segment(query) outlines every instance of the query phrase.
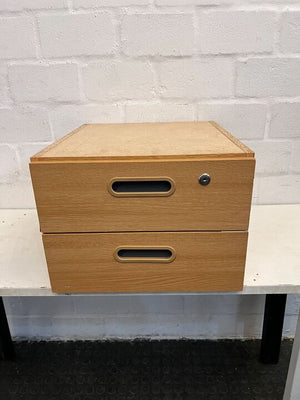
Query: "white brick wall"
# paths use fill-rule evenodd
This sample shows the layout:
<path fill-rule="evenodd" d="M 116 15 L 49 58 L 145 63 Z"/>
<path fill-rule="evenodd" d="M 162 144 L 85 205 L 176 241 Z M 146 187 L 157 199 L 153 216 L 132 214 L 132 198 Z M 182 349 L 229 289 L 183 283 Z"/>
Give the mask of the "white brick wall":
<path fill-rule="evenodd" d="M 106 60 L 101 62 L 87 64 L 82 70 L 83 78 L 84 93 L 89 100 L 100 101 L 105 102 L 125 100 L 129 97 L 135 99 L 148 99 L 154 97 L 154 78 L 150 63 L 142 61 L 132 61 L 122 60 L 114 61 Z"/>
<path fill-rule="evenodd" d="M 300 141 L 293 143 L 292 153 L 292 157 L 291 168 L 292 171 L 300 173 Z"/>
<path fill-rule="evenodd" d="M 271 52 L 273 47 L 273 40 L 276 27 L 275 13 L 267 11 L 232 11 L 217 11 L 201 12 L 199 18 L 199 47 L 200 53 L 221 54 L 246 53 L 257 52 L 255 53 L 267 52 Z"/>
<path fill-rule="evenodd" d="M 70 15 L 56 15 L 42 16 L 38 18 L 39 26 L 42 56 L 50 58 L 55 57 L 64 57 L 86 55 L 86 56 L 111 54 L 115 51 L 116 45 L 116 34 L 113 20 L 110 13 L 94 13 Z"/>
<path fill-rule="evenodd" d="M 122 116 L 121 107 L 115 104 L 99 104 L 95 105 L 89 104 L 87 105 L 64 105 L 56 107 L 49 112 L 51 124 L 55 139 L 59 139 L 60 137 L 64 136 L 66 132 L 70 132 L 87 121 L 91 123 L 98 123 L 100 117 L 102 123 L 108 123 L 112 121 L 116 123 L 122 122 Z"/>
<path fill-rule="evenodd" d="M 188 101 L 194 101 L 200 98 L 209 98 L 230 97 L 233 93 L 232 89 L 233 85 L 233 65 L 232 60 L 220 58 L 208 58 L 210 59 L 197 60 L 189 59 L 167 61 L 157 64 L 158 73 L 158 77 L 160 88 L 160 94 L 162 98 L 176 98 L 185 99 Z"/>
<path fill-rule="evenodd" d="M 35 37 L 34 28 L 34 22 L 32 17 L 23 17 L 0 17 L 0 59 L 11 59 L 34 58 L 36 57 Z"/>
<path fill-rule="evenodd" d="M 282 26 L 280 34 L 280 48 L 283 53 L 288 53 L 290 52 L 295 53 L 300 52 L 300 12 L 288 12 L 283 14 L 282 21 Z"/>
<path fill-rule="evenodd" d="M 298 96 L 300 92 L 300 58 L 255 58 L 255 57 L 237 63 L 236 95 L 243 97 L 255 97 Z"/>
<path fill-rule="evenodd" d="M 278 175 L 284 174 L 289 172 L 289 168 L 291 157 L 292 143 L 287 141 L 278 141 L 274 142 L 268 141 L 249 141 L 244 140 L 243 142 L 248 146 L 255 151 L 257 159 L 261 160 L 256 166 L 256 177 L 265 174 L 270 174 L 271 170 L 273 174 Z"/>
<path fill-rule="evenodd" d="M 247 139 L 263 139 L 265 130 L 267 111 L 267 105 L 263 103 L 250 103 L 246 104 L 244 103 L 218 102 L 219 101 L 211 103 L 199 103 L 198 108 L 198 120 L 217 120 L 220 125 L 223 126 L 238 138 L 242 140 Z"/>
<path fill-rule="evenodd" d="M 24 106 L 17 106 L 13 108 L 0 108 L 0 133 L 2 141 L 8 143 L 19 143 L 21 147 L 24 142 L 37 142 L 50 141 L 52 138 L 48 119 L 48 115 L 45 109 L 40 107 Z"/>
<path fill-rule="evenodd" d="M 60 297 L 30 298 L 5 298 L 5 304 L 13 335 L 20 338 L 67 339 L 94 339 L 123 338 L 130 339 L 138 337 L 157 338 L 176 338 L 180 337 L 197 338 L 261 338 L 261 331 L 262 315 L 264 308 L 264 296 L 255 295 L 245 296 L 230 295 L 208 296 L 177 296 L 173 295 L 157 296 L 108 296 L 73 297 L 69 296 Z M 295 329 L 296 320 L 294 316 L 299 310 L 299 297 L 291 295 L 288 299 L 283 334 L 288 337 L 292 336 Z"/>
<path fill-rule="evenodd" d="M 300 138 L 299 122 L 300 110 L 300 102 L 280 102 L 271 106 L 270 134 L 270 137 L 275 138 Z"/>
<path fill-rule="evenodd" d="M 125 107 L 125 114 L 126 122 L 167 122 L 171 120 L 174 121 L 190 121 L 195 119 L 195 106 L 192 104 L 185 104 L 173 103 L 175 102 L 160 104 L 162 103 L 156 103 L 146 102 L 148 103 L 143 103 L 127 104 Z"/>
<path fill-rule="evenodd" d="M 122 49 L 125 54 L 129 56 L 179 56 L 192 55 L 194 44 L 194 34 L 192 14 L 166 15 L 135 14 L 124 16 L 121 27 L 122 37 L 121 35 Z"/>
<path fill-rule="evenodd" d="M 47 65 L 31 64 L 14 64 L 9 66 L 8 71 L 8 76 L 12 99 L 17 103 L 22 102 L 24 103 L 29 102 L 73 102 L 79 101 L 80 98 L 78 76 L 78 68 L 76 63 L 58 63 L 56 64 Z"/>
<path fill-rule="evenodd" d="M 6 145 L 0 145 L 0 177 L 1 181 L 5 183 L 9 183 L 18 177 L 18 166 L 15 152 L 10 146 Z"/>
<path fill-rule="evenodd" d="M 78 8 L 94 8 L 99 7 L 97 8 L 103 7 L 134 6 L 146 5 L 150 3 L 150 0 L 73 0 L 73 5 L 75 9 Z"/>
<path fill-rule="evenodd" d="M 35 207 L 27 164 L 31 154 L 83 123 L 104 122 L 168 121 L 213 119 L 244 141 L 257 152 L 257 166 L 253 201 L 257 203 L 287 203 L 300 202 L 300 4 L 297 0 L 169 0 L 1 0 L 0 5 L 0 207 Z M 251 297 L 226 299 L 218 297 L 188 298 L 183 296 L 175 299 L 151 297 L 118 301 L 112 298 L 93 300 L 83 299 L 15 300 L 7 301 L 15 334 L 20 335 L 71 337 L 74 328 L 74 335 L 106 336 L 161 335 L 254 336 L 260 333 L 262 298 Z M 285 334 L 293 333 L 295 308 L 290 308 Z M 28 323 L 28 314 L 35 316 Z M 85 331 L 80 328 L 84 319 Z"/>
<path fill-rule="evenodd" d="M 67 8 L 68 0 L 35 0 L 1 0 L 0 6 L 0 10 L 10 12 L 26 10 L 30 11 L 33 10 L 39 10 L 46 9 L 46 10 Z"/>

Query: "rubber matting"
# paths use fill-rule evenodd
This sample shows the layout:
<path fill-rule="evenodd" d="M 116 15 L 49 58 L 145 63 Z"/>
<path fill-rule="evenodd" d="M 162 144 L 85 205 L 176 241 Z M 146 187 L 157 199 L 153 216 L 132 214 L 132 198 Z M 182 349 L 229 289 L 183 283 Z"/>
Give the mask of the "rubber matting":
<path fill-rule="evenodd" d="M 110 400 L 235 400 L 281 400 L 283 393 L 292 343 L 286 339 L 282 344 L 280 362 L 276 365 L 263 365 L 257 361 L 260 344 L 260 340 L 248 341 L 215 341 L 185 340 L 137 341 L 111 341 L 41 342 L 17 342 L 15 346 L 17 355 L 16 361 L 0 361 L 0 400 L 31 400 L 93 400 L 97 399 Z"/>

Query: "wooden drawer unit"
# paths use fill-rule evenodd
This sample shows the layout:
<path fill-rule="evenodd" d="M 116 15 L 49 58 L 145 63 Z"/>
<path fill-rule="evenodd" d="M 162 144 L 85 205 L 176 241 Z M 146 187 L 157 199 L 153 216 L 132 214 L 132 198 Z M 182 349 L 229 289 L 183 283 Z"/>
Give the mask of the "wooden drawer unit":
<path fill-rule="evenodd" d="M 84 125 L 31 158 L 30 169 L 52 287 L 55 292 L 84 292 L 195 291 L 240 290 L 242 286 L 255 161 L 253 152 L 214 122 L 183 122 L 179 123 L 110 124 Z M 115 255 L 119 246 L 124 253 L 134 255 L 124 260 Z"/>
<path fill-rule="evenodd" d="M 241 290 L 242 286 L 247 242 L 247 232 L 235 232 L 192 232 L 94 233 L 72 234 L 44 234 L 43 239 L 47 262 L 49 267 L 52 289 L 57 292 L 140 292 L 213 291 Z"/>
<path fill-rule="evenodd" d="M 249 158 L 242 160 L 197 160 L 114 162 L 90 162 L 32 163 L 31 170 L 42 232 L 98 232 L 123 231 L 207 230 L 247 230 L 252 190 L 254 160 Z M 208 172 L 212 180 L 206 187 L 198 183 L 199 176 Z M 119 183 L 122 189 L 130 192 L 117 192 L 112 189 Z M 135 190 L 158 190 L 155 192 L 135 192 Z"/>

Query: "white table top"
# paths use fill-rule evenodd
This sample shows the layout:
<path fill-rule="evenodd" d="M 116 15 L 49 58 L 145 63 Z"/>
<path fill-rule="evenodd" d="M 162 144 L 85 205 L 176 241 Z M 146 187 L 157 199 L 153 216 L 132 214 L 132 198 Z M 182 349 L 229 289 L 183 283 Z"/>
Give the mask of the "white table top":
<path fill-rule="evenodd" d="M 249 231 L 249 239 L 243 292 L 234 293 L 247 294 L 284 293 L 300 293 L 300 204 L 296 205 L 274 205 L 252 206 Z M 25 295 L 38 296 L 56 295 L 51 290 L 41 238 L 36 210 L 0 210 L 0 296 L 21 296 Z"/>

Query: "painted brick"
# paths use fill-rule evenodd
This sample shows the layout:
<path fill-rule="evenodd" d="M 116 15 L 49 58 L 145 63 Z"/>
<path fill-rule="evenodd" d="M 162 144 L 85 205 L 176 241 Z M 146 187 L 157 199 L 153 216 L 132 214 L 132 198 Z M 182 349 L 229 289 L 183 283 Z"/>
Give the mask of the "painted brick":
<path fill-rule="evenodd" d="M 229 316 L 231 314 L 235 315 L 239 313 L 252 314 L 258 314 L 263 313 L 264 307 L 264 296 L 262 295 L 241 296 L 237 295 L 217 295 L 213 296 L 184 296 L 184 313 L 187 315 L 203 315 L 207 314 L 216 315 L 225 315 Z"/>
<path fill-rule="evenodd" d="M 52 332 L 52 327 L 53 321 L 48 317 L 16 317 L 14 316 L 9 318 L 10 329 L 12 337 L 30 338 L 37 337 L 41 337 L 48 338 L 47 332 Z"/>
<path fill-rule="evenodd" d="M 298 96 L 300 91 L 300 59 L 288 58 L 283 59 L 261 58 L 256 59 L 250 59 L 246 61 L 237 63 L 237 73 L 236 94 L 240 96 L 258 97 L 275 96 Z"/>
<path fill-rule="evenodd" d="M 264 303 L 264 296 L 252 296 L 185 296 L 192 306 L 187 308 L 184 314 L 165 313 L 127 314 L 106 314 L 102 319 L 103 307 L 94 314 L 90 314 L 90 310 L 86 309 L 89 315 L 85 317 L 78 315 L 66 315 L 68 310 L 55 314 L 52 306 L 45 304 L 46 307 L 38 307 L 29 303 L 40 301 L 31 297 L 24 308 L 24 315 L 16 315 L 21 306 L 14 307 L 15 298 L 5 298 L 5 306 L 8 311 L 15 311 L 10 316 L 10 324 L 13 336 L 18 336 L 35 339 L 39 338 L 50 339 L 90 339 L 97 340 L 107 338 L 115 338 L 130 339 L 138 337 L 175 338 L 189 337 L 194 338 L 226 338 L 231 337 L 246 338 L 261 337 L 262 314 Z M 292 336 L 295 330 L 296 316 L 292 315 L 285 322 L 283 334 Z M 81 296 L 72 298 L 77 303 L 84 303 L 86 298 Z M 37 313 L 40 310 L 46 311 L 47 316 L 30 314 L 35 309 Z M 164 297 L 151 296 L 155 303 Z M 89 304 L 95 312 L 95 305 L 91 300 Z M 64 300 L 60 296 L 57 306 Z M 94 298 L 99 305 L 102 300 Z M 141 296 L 135 296 L 136 300 Z"/>
<path fill-rule="evenodd" d="M 274 32 L 275 34 L 275 13 L 266 11 L 257 12 L 255 11 L 228 11 L 201 12 L 199 18 L 199 40 L 200 52 L 204 53 L 221 54 L 258 52 L 268 52 L 272 51 Z"/>
<path fill-rule="evenodd" d="M 35 301 L 35 297 L 27 296 L 22 299 L 22 302 L 16 304 L 16 307 L 14 311 L 14 316 L 37 316 L 39 315 L 56 317 L 61 316 L 69 316 L 74 314 L 74 308 L 73 299 L 71 296 L 55 297 L 56 296 L 44 297 L 42 296 L 38 298 L 38 301 Z"/>
<path fill-rule="evenodd" d="M 175 296 L 171 295 L 161 296 L 154 296 L 150 295 L 140 296 L 111 296 L 106 296 L 93 297 L 83 296 L 75 298 L 74 299 L 75 308 L 77 315 L 82 316 L 107 314 L 112 315 L 120 315 L 129 314 L 133 315 L 138 314 L 142 315 L 147 314 L 167 313 L 168 314 L 182 314 L 183 310 L 183 300 L 182 296 Z"/>
<path fill-rule="evenodd" d="M 292 11 L 294 12 L 283 13 L 282 20 L 281 24 L 282 26 L 280 36 L 280 48 L 282 52 L 300 52 L 300 12 Z"/>
<path fill-rule="evenodd" d="M 193 5 L 206 6 L 215 6 L 219 5 L 223 6 L 238 5 L 244 5 L 248 3 L 257 3 L 261 6 L 261 0 L 205 0 L 154 0 L 156 5 L 163 6 L 189 6 Z M 268 0 L 268 3 L 291 3 L 291 4 L 300 2 L 297 0 Z M 252 5 L 255 6 L 255 4 Z M 85 0 L 80 0 L 83 1 Z"/>
<path fill-rule="evenodd" d="M 51 134 L 48 120 L 48 116 L 45 110 L 40 108 L 30 107 L 17 107 L 13 109 L 0 109 L 0 140 L 3 142 L 14 143 L 38 141 L 43 142 L 51 140 Z"/>
<path fill-rule="evenodd" d="M 0 184 L 7 183 L 9 183 L 15 180 L 19 174 L 19 170 L 17 161 L 16 152 L 14 149 L 7 145 L 0 145 Z"/>
<path fill-rule="evenodd" d="M 93 8 L 105 6 L 113 7 L 132 6 L 136 6 L 145 5 L 149 4 L 149 0 L 73 0 L 73 6 L 76 8 Z"/>
<path fill-rule="evenodd" d="M 300 142 L 298 141 L 293 143 L 292 155 L 291 166 L 291 170 L 296 172 L 300 173 Z"/>
<path fill-rule="evenodd" d="M 155 0 L 155 4 L 162 6 L 177 6 L 198 5 L 217 5 L 230 4 L 234 3 L 237 4 L 241 2 L 240 0 Z"/>
<path fill-rule="evenodd" d="M 212 339 L 218 339 L 214 332 L 218 329 L 219 324 L 222 324 L 222 331 L 226 338 L 242 338 L 244 337 L 261 338 L 262 315 L 258 314 L 254 314 L 246 315 L 244 314 L 238 315 L 231 320 L 227 315 L 221 314 L 223 315 L 213 315 L 209 320 L 206 328 L 208 333 Z"/>
<path fill-rule="evenodd" d="M 30 144 L 21 144 L 18 148 L 18 152 L 19 154 L 21 171 L 20 172 L 22 176 L 29 177 L 30 175 L 29 167 L 30 157 L 37 153 L 46 147 L 50 142 L 46 143 L 34 144 L 36 143 Z"/>
<path fill-rule="evenodd" d="M 233 70 L 231 61 L 226 59 L 208 59 L 204 60 L 176 60 L 165 62 L 158 64 L 158 73 L 160 85 L 161 96 L 167 98 L 186 98 L 190 99 L 224 97 L 230 96 L 232 92 Z"/>
<path fill-rule="evenodd" d="M 258 198 L 259 196 L 259 183 L 260 183 L 258 178 L 255 174 L 254 176 L 253 188 L 252 195 L 252 204 L 258 204 L 259 202 Z"/>
<path fill-rule="evenodd" d="M 281 176 L 276 176 L 260 177 L 259 194 L 259 204 L 291 204 L 300 202 L 300 175 L 283 175 Z"/>
<path fill-rule="evenodd" d="M 77 316 L 87 317 L 90 315 L 117 315 L 115 314 L 121 315 L 130 313 L 130 306 L 131 296 L 105 296 L 93 297 L 85 296 L 74 298 L 74 303 Z"/>
<path fill-rule="evenodd" d="M 138 314 L 143 315 L 148 314 L 152 314 L 156 315 L 161 314 L 174 314 L 181 315 L 183 312 L 183 296 L 179 295 L 178 296 L 170 295 L 158 296 L 147 295 L 143 296 L 130 296 L 130 312 L 134 314 Z"/>
<path fill-rule="evenodd" d="M 4 105 L 10 102 L 8 89 L 8 85 L 7 66 L 5 65 L 1 65 L 0 68 L 0 104 L 3 105 Z"/>
<path fill-rule="evenodd" d="M 286 307 L 285 315 L 288 315 L 299 314 L 300 302 L 300 300 L 299 295 L 295 294 L 290 294 L 292 295 L 287 296 L 287 300 Z"/>
<path fill-rule="evenodd" d="M 285 141 L 278 141 L 274 142 L 268 141 L 244 141 L 245 144 L 251 148 L 255 153 L 256 161 L 256 165 L 255 174 L 277 174 L 288 173 L 292 147 L 292 143 Z"/>
<path fill-rule="evenodd" d="M 275 138 L 293 138 L 300 137 L 300 102 L 296 102 L 294 103 L 280 103 L 276 104 L 271 107 L 271 114 L 270 129 L 269 136 Z"/>
<path fill-rule="evenodd" d="M 21 176 L 13 175 L 12 178 L 14 177 L 11 182 L 1 183 L 0 181 L 0 194 L 1 192 L 0 201 L 0 209 L 3 208 L 36 208 L 35 204 L 33 191 L 31 182 L 29 178 L 25 178 Z"/>
<path fill-rule="evenodd" d="M 160 122 L 183 121 L 191 121 L 195 120 L 194 104 L 159 103 L 153 104 L 145 103 L 143 104 L 129 104 L 125 106 L 125 114 L 126 122 Z"/>
<path fill-rule="evenodd" d="M 153 55 L 168 56 L 192 55 L 193 51 L 194 34 L 192 14 L 165 15 L 136 14 L 130 15 L 124 17 L 122 25 L 122 47 L 125 54 L 133 56 Z"/>
<path fill-rule="evenodd" d="M 144 337 L 152 337 L 156 338 L 159 337 L 163 338 L 168 337 L 170 338 L 175 337 L 187 337 L 186 332 L 191 330 L 191 325 L 195 326 L 195 321 L 190 316 L 188 317 L 175 315 L 157 314 L 147 314 L 143 315 L 139 314 L 138 315 L 130 316 L 111 317 L 105 319 L 106 331 L 106 336 L 111 338 L 116 337 L 122 337 L 123 335 L 127 338 Z M 203 322 L 202 327 L 208 319 L 204 317 L 201 322 Z M 199 325 L 197 328 L 197 334 L 199 331 Z"/>
<path fill-rule="evenodd" d="M 33 18 L 29 17 L 6 17 L 8 18 L 0 17 L 0 59 L 7 59 L 14 58 L 18 59 L 23 58 L 31 58 L 36 57 L 35 40 L 34 26 L 33 22 Z"/>
<path fill-rule="evenodd" d="M 33 102 L 52 101 L 56 102 L 73 101 L 77 101 L 80 99 L 78 79 L 78 69 L 76 64 L 69 63 L 68 64 L 39 65 L 35 64 L 13 65 L 9 67 L 9 78 L 12 96 L 18 102 Z"/>
<path fill-rule="evenodd" d="M 93 123 L 115 123 L 122 122 L 121 109 L 116 105 L 64 105 L 51 110 L 49 113 L 51 124 L 55 138 L 58 139 L 75 129 L 82 124 Z"/>
<path fill-rule="evenodd" d="M 106 101 L 128 99 L 147 99 L 153 97 L 154 93 L 154 80 L 152 71 L 149 63 L 144 62 L 122 61 L 102 61 L 97 63 L 91 63 L 83 69 L 83 79 L 86 96 L 92 100 L 99 100 Z"/>
<path fill-rule="evenodd" d="M 91 13 L 89 14 L 53 15 L 43 16 L 39 18 L 39 24 L 42 52 L 45 57 L 65 57 L 79 55 L 101 55 L 113 53 L 116 47 L 115 29 L 110 13 Z"/>
<path fill-rule="evenodd" d="M 35 340 L 39 339 L 54 340 L 82 340 L 121 339 L 148 338 L 191 338 L 198 339 L 210 337 L 210 339 L 223 338 L 261 338 L 261 330 L 262 316 L 259 314 L 231 316 L 229 315 L 219 315 L 183 316 L 163 314 L 159 315 L 148 314 L 131 316 L 123 315 L 118 316 L 78 318 L 63 316 L 65 317 L 38 317 L 34 316 L 20 317 L 11 317 L 10 322 L 13 337 L 18 337 L 31 339 Z M 288 333 L 291 337 L 295 329 L 296 317 L 288 317 L 285 322 L 283 334 Z M 220 336 L 215 334 L 222 326 L 222 332 Z"/>
<path fill-rule="evenodd" d="M 263 138 L 264 134 L 266 120 L 267 106 L 263 104 L 226 104 L 219 103 L 215 104 L 198 104 L 198 120 L 213 120 L 215 121 L 226 129 L 231 133 L 240 139 L 256 139 Z"/>
<path fill-rule="evenodd" d="M 26 338 L 31 338 L 35 340 L 44 339 L 53 341 L 58 340 L 62 340 L 69 337 L 70 332 L 73 332 L 73 339 L 76 340 L 83 336 L 87 326 L 93 327 L 94 339 L 96 339 L 96 331 L 98 330 L 99 334 L 98 338 L 100 339 L 104 336 L 101 333 L 101 328 L 104 329 L 104 320 L 100 318 L 96 321 L 96 320 L 91 324 L 88 319 L 83 319 L 65 316 L 46 316 L 48 317 L 32 315 L 34 316 L 18 317 L 13 317 L 10 319 L 12 327 L 12 335 L 22 339 Z M 93 338 L 87 334 L 87 339 Z"/>
<path fill-rule="evenodd" d="M 282 3 L 287 4 L 292 3 L 290 4 L 294 3 L 298 3 L 300 1 L 298 0 L 268 0 L 269 5 L 270 4 L 274 3 L 274 4 L 278 3 L 278 4 Z M 259 3 L 257 4 L 261 5 L 261 0 L 247 0 L 250 1 L 252 3 Z"/>
<path fill-rule="evenodd" d="M 0 5 L 0 10 L 3 11 L 11 11 L 9 12 L 25 10 L 44 9 L 58 9 L 67 8 L 67 0 L 37 0 L 39 1 L 33 0 L 1 0 Z"/>
<path fill-rule="evenodd" d="M 3 297 L 3 301 L 6 313 L 7 316 L 9 317 L 14 314 L 17 314 L 17 310 L 18 310 L 22 301 L 22 298 L 20 297 L 15 296 L 12 296 L 8 297 Z"/>
<path fill-rule="evenodd" d="M 293 316 L 287 315 L 285 315 L 283 327 L 283 337 L 288 337 L 292 338 L 295 336 L 295 332 L 297 324 L 297 320 L 293 314 Z M 294 335 L 293 337 L 293 333 L 294 331 Z M 297 397 L 297 394 L 296 395 Z"/>

